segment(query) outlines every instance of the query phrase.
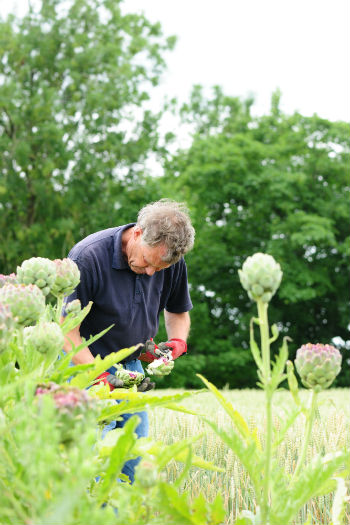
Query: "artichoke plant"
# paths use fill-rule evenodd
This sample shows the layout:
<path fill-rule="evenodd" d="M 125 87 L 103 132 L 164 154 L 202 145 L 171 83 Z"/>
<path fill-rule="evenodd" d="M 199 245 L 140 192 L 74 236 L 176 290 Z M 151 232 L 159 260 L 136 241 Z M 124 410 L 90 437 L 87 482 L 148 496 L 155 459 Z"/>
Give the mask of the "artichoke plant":
<path fill-rule="evenodd" d="M 15 326 L 15 320 L 12 315 L 11 311 L 8 305 L 0 303 L 0 353 L 5 350 L 8 343 L 11 338 L 12 338 L 13 330 Z"/>
<path fill-rule="evenodd" d="M 80 272 L 78 267 L 74 261 L 68 258 L 62 259 L 57 259 L 53 261 L 56 266 L 56 278 L 51 290 L 52 294 L 57 297 L 67 296 L 71 294 L 80 282 Z"/>
<path fill-rule="evenodd" d="M 271 255 L 260 253 L 255 253 L 254 255 L 247 258 L 243 264 L 242 269 L 238 270 L 240 280 L 243 287 L 247 292 L 250 299 L 256 301 L 261 300 L 265 303 L 269 302 L 279 287 L 283 275 L 280 266 Z"/>
<path fill-rule="evenodd" d="M 44 322 L 33 326 L 31 326 L 24 328 L 23 335 L 24 346 L 28 348 L 34 348 L 39 352 L 43 354 L 50 352 L 57 353 L 63 348 L 64 338 L 60 326 L 54 322 Z"/>
<path fill-rule="evenodd" d="M 24 284 L 36 284 L 45 296 L 48 295 L 56 278 L 56 266 L 54 262 L 49 259 L 40 257 L 33 257 L 24 261 L 21 266 L 17 267 L 17 278 L 19 283 Z"/>
<path fill-rule="evenodd" d="M 36 323 L 45 310 L 45 297 L 39 288 L 33 284 L 26 285 L 22 284 L 6 284 L 4 287 L 0 288 L 0 302 L 9 306 L 10 309 L 13 316 L 17 318 L 17 323 L 21 326 L 28 326 Z"/>
<path fill-rule="evenodd" d="M 295 366 L 301 378 L 302 383 L 306 387 L 317 391 L 328 388 L 333 382 L 340 371 L 342 358 L 338 349 L 331 345 L 327 344 L 313 344 L 309 343 L 301 346 L 296 352 Z"/>

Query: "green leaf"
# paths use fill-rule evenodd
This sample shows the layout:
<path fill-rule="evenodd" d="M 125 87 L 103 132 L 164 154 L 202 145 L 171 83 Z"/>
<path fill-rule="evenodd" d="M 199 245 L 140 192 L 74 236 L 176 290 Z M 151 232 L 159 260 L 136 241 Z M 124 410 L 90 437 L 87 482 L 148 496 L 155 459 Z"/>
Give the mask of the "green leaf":
<path fill-rule="evenodd" d="M 334 477 L 338 470 L 350 463 L 350 452 L 346 451 L 339 451 L 325 455 L 324 457 L 318 456 L 312 460 L 312 462 L 304 467 L 297 479 L 294 479 L 287 490 L 280 491 L 278 498 L 275 498 L 273 506 L 271 510 L 271 525 L 278 525 L 282 523 L 289 523 L 297 513 L 310 499 L 323 492 L 323 488 L 329 484 L 329 480 Z"/>
<path fill-rule="evenodd" d="M 139 345 L 124 349 L 117 352 L 112 353 L 107 356 L 102 360 L 99 355 L 95 357 L 92 369 L 79 373 L 71 380 L 71 385 L 83 389 L 91 385 L 94 379 L 95 379 L 102 373 L 115 364 L 124 359 L 134 352 L 138 347 Z"/>
<path fill-rule="evenodd" d="M 347 490 L 345 482 L 343 478 L 339 477 L 335 478 L 337 485 L 336 490 L 334 496 L 332 508 L 332 525 L 345 525 L 346 511 L 346 505 L 350 498 L 347 495 Z"/>
<path fill-rule="evenodd" d="M 259 490 L 261 477 L 261 472 L 264 462 L 263 456 L 256 443 L 253 439 L 248 443 L 241 438 L 232 428 L 230 432 L 226 432 L 220 428 L 213 422 L 203 417 L 203 419 L 214 431 L 220 438 L 235 454 L 239 459 L 249 474 L 255 489 L 256 494 L 259 494 Z"/>
<path fill-rule="evenodd" d="M 270 344 L 277 340 L 279 334 L 278 329 L 276 324 L 273 324 L 271 327 L 272 336 L 269 341 L 270 341 Z"/>
<path fill-rule="evenodd" d="M 115 399 L 121 401 L 121 402 L 115 405 L 104 408 L 98 417 L 98 422 L 112 420 L 124 413 L 132 413 L 141 411 L 147 409 L 162 406 L 165 408 L 172 408 L 173 404 L 184 399 L 192 396 L 194 392 L 185 392 L 180 394 L 168 395 L 155 395 L 147 392 L 145 393 L 116 390 L 108 394 L 108 399 Z"/>
<path fill-rule="evenodd" d="M 299 395 L 298 384 L 297 380 L 294 373 L 294 366 L 292 362 L 288 360 L 286 364 L 287 368 L 287 376 L 289 388 L 293 398 L 297 406 L 301 407 L 302 405 Z"/>
<path fill-rule="evenodd" d="M 255 361 L 257 366 L 261 373 L 263 373 L 264 367 L 263 369 L 263 364 L 260 351 L 254 337 L 254 328 L 253 323 L 257 321 L 257 319 L 253 317 L 250 321 L 250 348 Z"/>
<path fill-rule="evenodd" d="M 226 516 L 226 512 L 224 506 L 221 494 L 219 492 L 211 505 L 210 506 L 211 518 L 211 522 L 209 523 L 218 524 L 222 524 L 224 521 Z"/>
<path fill-rule="evenodd" d="M 118 434 L 118 438 L 111 452 L 109 463 L 100 485 L 98 493 L 99 500 L 101 505 L 105 501 L 112 485 L 117 482 L 118 475 L 123 467 L 124 463 L 133 456 L 132 451 L 137 439 L 135 432 L 136 427 L 139 423 L 139 418 L 136 416 L 132 416 L 126 423 L 123 428 L 123 432 Z"/>
<path fill-rule="evenodd" d="M 197 375 L 204 383 L 210 391 L 211 391 L 230 417 L 233 422 L 240 433 L 244 438 L 250 438 L 251 434 L 248 426 L 245 420 L 238 411 L 234 409 L 231 403 L 225 399 L 225 398 L 213 384 L 208 381 L 201 375 L 197 373 Z"/>
<path fill-rule="evenodd" d="M 288 377 L 283 373 L 288 357 L 288 350 L 287 341 L 291 339 L 288 337 L 284 337 L 282 345 L 280 348 L 279 353 L 272 367 L 270 386 L 274 391 L 282 381 Z"/>

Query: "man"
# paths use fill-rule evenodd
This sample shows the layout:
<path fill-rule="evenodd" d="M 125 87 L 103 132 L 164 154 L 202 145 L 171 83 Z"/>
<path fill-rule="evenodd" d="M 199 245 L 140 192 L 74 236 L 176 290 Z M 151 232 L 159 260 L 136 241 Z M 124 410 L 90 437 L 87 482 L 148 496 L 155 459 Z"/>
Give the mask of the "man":
<path fill-rule="evenodd" d="M 188 286 L 186 265 L 182 256 L 193 247 L 194 231 L 185 206 L 174 201 L 163 199 L 146 206 L 139 211 L 137 222 L 101 231 L 88 236 L 73 247 L 68 256 L 75 261 L 81 271 L 81 281 L 75 291 L 67 299 L 67 303 L 78 298 L 83 307 L 93 300 L 91 310 L 80 326 L 68 333 L 64 348 L 67 353 L 71 350 L 70 340 L 77 346 L 82 343 L 81 337 L 88 339 L 114 323 L 112 328 L 102 337 L 73 357 L 73 364 L 91 363 L 97 355 L 104 357 L 112 352 L 141 343 L 146 344 L 146 353 L 136 352 L 123 361 L 123 365 L 127 370 L 144 372 L 139 359 L 149 362 L 157 357 L 154 346 L 150 342 L 157 334 L 160 314 L 163 310 L 168 341 L 160 345 L 163 350 L 171 351 L 174 360 L 187 351 L 186 342 L 190 327 L 189 311 L 192 307 Z M 146 412 L 138 413 L 141 421 L 136 430 L 138 437 L 148 436 L 148 418 Z M 131 460 L 124 465 L 123 472 L 134 482 L 134 468 L 139 460 Z M 99 377 L 113 390 L 114 386 L 109 373 L 116 372 L 113 367 Z M 112 422 L 105 430 L 110 430 L 123 425 L 130 415 L 125 415 L 122 422 Z M 147 377 L 139 390 L 148 390 L 154 386 Z"/>

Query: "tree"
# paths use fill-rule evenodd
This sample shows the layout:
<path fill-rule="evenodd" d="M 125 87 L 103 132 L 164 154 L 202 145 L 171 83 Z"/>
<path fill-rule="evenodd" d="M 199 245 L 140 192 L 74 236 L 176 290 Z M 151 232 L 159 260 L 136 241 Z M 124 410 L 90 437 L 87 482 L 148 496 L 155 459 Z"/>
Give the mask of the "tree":
<path fill-rule="evenodd" d="M 223 96 L 221 89 L 215 88 L 213 100 L 204 100 L 200 87 L 195 87 L 190 104 L 184 110 L 187 120 L 195 124 L 195 134 L 190 148 L 177 154 L 168 164 L 165 182 L 174 193 L 174 186 L 192 210 L 196 231 L 195 248 L 187 257 L 194 304 L 190 345 L 193 359 L 201 363 L 203 373 L 219 387 L 229 382 L 231 387 L 254 386 L 256 379 L 248 350 L 249 320 L 255 314 L 253 305 L 239 283 L 237 271 L 248 256 L 260 251 L 271 254 L 281 265 L 284 274 L 282 284 L 269 309 L 270 320 L 277 323 L 281 334 L 291 336 L 290 353 L 292 359 L 299 345 L 308 342 L 330 343 L 337 336 L 347 340 L 349 278 L 347 269 L 349 252 L 348 211 L 349 185 L 346 166 L 349 158 L 348 123 L 330 122 L 317 116 L 305 117 L 297 113 L 288 117 L 279 110 L 279 93 L 273 94 L 270 114 L 255 119 L 250 114 L 251 102 Z"/>
<path fill-rule="evenodd" d="M 0 257 L 0 266 L 3 273 L 13 271 L 18 263 L 29 256 L 63 257 L 77 240 L 96 229 L 109 227 L 120 221 L 132 221 L 141 204 L 158 196 L 155 181 L 145 185 L 146 176 L 144 164 L 150 152 L 160 152 L 157 125 L 160 114 L 153 114 L 146 106 L 150 89 L 157 84 L 165 65 L 162 55 L 175 44 L 174 37 L 164 38 L 159 24 L 151 24 L 142 15 L 122 14 L 119 0 L 41 0 L 39 9 L 32 8 L 21 20 L 11 15 L 0 23 L 0 194 L 0 225 L 3 241 Z"/>

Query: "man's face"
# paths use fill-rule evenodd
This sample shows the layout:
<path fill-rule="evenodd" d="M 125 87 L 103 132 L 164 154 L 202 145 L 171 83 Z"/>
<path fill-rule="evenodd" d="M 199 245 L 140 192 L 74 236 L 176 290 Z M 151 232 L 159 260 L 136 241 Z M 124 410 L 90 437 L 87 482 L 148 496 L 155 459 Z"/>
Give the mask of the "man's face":
<path fill-rule="evenodd" d="M 140 230 L 136 230 L 133 237 L 133 241 L 127 254 L 128 263 L 132 271 L 138 274 L 145 274 L 152 276 L 155 272 L 169 267 L 171 265 L 163 261 L 162 258 L 166 253 L 167 249 L 163 244 L 155 247 L 150 247 L 142 243 Z"/>

